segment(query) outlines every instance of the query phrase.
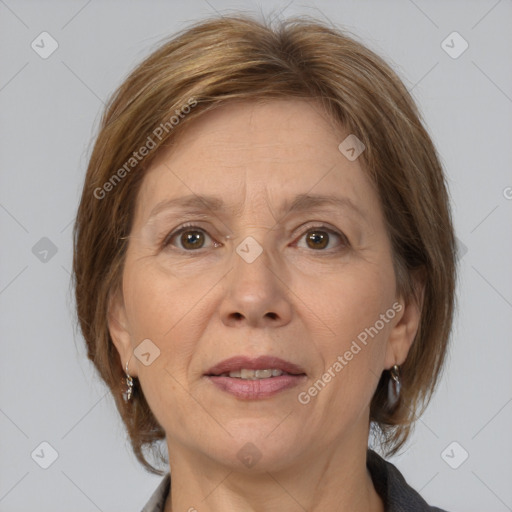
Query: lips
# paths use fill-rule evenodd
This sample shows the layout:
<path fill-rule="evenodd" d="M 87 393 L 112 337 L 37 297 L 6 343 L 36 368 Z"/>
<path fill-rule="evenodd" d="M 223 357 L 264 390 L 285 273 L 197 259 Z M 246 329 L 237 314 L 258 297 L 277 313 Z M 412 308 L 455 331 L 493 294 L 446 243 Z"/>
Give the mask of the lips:
<path fill-rule="evenodd" d="M 301 385 L 307 378 L 305 371 L 300 366 L 276 357 L 266 356 L 261 356 L 257 358 L 238 356 L 223 361 L 209 369 L 204 376 L 216 389 L 233 396 L 240 400 L 257 400 L 268 399 L 286 390 Z M 244 379 L 247 373 L 252 374 L 254 370 L 255 379 Z M 269 375 L 268 370 L 272 370 Z"/>
<path fill-rule="evenodd" d="M 218 376 L 235 371 L 239 371 L 243 369 L 257 370 L 276 369 L 280 370 L 284 373 L 292 375 L 305 375 L 305 371 L 299 366 L 295 364 L 273 356 L 262 356 L 255 358 L 251 358 L 243 356 L 236 356 L 225 360 L 217 364 L 205 372 L 205 376 Z"/>

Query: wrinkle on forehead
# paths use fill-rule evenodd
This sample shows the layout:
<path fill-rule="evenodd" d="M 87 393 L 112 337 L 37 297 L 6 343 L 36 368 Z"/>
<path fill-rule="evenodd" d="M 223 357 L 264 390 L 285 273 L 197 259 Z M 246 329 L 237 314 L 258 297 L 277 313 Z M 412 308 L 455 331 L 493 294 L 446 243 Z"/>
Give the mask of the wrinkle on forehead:
<path fill-rule="evenodd" d="M 247 102 L 234 102 L 225 104 L 192 121 L 180 135 L 180 142 L 159 159 L 159 163 L 148 169 L 139 192 L 139 217 L 146 218 L 157 203 L 177 195 L 208 194 L 223 197 L 234 215 L 239 215 L 247 208 L 257 212 L 266 209 L 274 216 L 285 197 L 290 198 L 299 193 L 325 193 L 337 190 L 357 204 L 361 204 L 363 199 L 361 180 L 367 178 L 357 161 L 349 162 L 337 149 L 343 135 L 311 102 L 297 99 L 272 101 L 263 103 Z"/>

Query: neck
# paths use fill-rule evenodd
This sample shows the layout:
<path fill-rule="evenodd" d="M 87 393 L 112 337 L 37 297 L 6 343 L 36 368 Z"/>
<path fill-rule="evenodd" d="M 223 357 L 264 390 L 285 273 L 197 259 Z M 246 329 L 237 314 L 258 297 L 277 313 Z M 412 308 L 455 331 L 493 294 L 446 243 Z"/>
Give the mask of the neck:
<path fill-rule="evenodd" d="M 356 447 L 340 445 L 335 451 L 329 445 L 323 452 L 305 453 L 301 460 L 277 471 L 267 468 L 257 472 L 241 472 L 183 448 L 173 444 L 168 441 L 169 453 L 172 453 L 171 491 L 165 505 L 164 512 L 190 511 L 211 512 L 229 511 L 246 512 L 294 512 L 336 510 L 342 512 L 384 512 L 384 506 L 374 487 L 370 474 L 366 466 L 366 443 Z"/>

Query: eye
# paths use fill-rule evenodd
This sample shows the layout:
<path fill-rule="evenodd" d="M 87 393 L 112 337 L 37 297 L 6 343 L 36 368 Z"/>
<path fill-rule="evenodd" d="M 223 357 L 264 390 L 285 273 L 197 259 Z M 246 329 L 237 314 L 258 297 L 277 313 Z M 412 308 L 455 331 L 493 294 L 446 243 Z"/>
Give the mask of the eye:
<path fill-rule="evenodd" d="M 341 246 L 336 248 L 340 250 L 349 246 L 349 241 L 345 235 L 323 225 L 310 227 L 298 240 L 305 238 L 306 247 L 318 251 L 327 252 L 323 250 L 329 245 L 333 236 L 341 241 Z"/>
<path fill-rule="evenodd" d="M 179 236 L 178 240 L 181 245 L 178 249 L 182 249 L 189 252 L 203 248 L 205 241 L 205 237 L 211 238 L 203 229 L 197 226 L 189 224 L 185 224 L 180 228 L 165 237 L 162 243 L 163 248 L 173 244 L 173 240 Z M 216 242 L 214 242 L 215 246 L 220 246 Z"/>

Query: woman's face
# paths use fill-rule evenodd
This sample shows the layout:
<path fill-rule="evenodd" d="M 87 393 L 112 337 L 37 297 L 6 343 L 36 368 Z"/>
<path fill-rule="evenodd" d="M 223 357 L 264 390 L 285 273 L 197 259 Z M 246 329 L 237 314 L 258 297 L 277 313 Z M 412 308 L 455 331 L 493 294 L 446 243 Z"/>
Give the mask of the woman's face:
<path fill-rule="evenodd" d="M 368 440 L 369 404 L 383 369 L 404 361 L 417 327 L 418 313 L 396 296 L 390 243 L 378 197 L 357 159 L 351 161 L 337 147 L 348 135 L 333 126 L 315 101 L 274 100 L 264 103 L 239 102 L 225 105 L 192 122 L 172 150 L 160 156 L 145 175 L 138 198 L 123 274 L 122 295 L 111 308 L 110 329 L 124 366 L 130 358 L 130 375 L 138 377 L 148 404 L 166 433 L 169 451 L 183 452 L 232 467 L 273 469 L 307 461 L 335 446 L 347 450 Z"/>

